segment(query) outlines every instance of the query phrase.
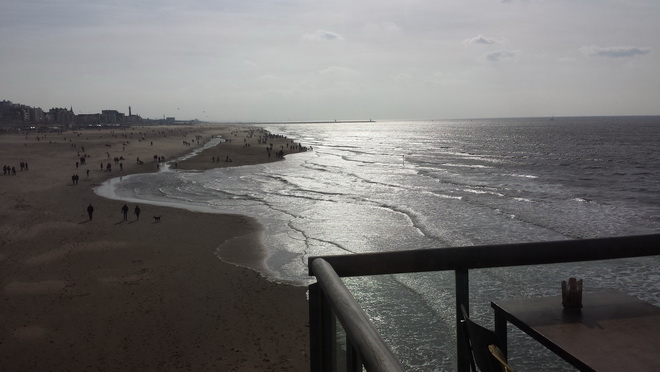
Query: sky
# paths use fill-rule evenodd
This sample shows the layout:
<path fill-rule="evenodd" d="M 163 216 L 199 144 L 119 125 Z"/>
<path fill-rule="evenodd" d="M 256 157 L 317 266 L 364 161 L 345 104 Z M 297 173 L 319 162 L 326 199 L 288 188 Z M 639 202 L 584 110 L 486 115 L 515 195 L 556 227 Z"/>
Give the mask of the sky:
<path fill-rule="evenodd" d="M 0 99 L 49 110 L 54 107 L 72 107 L 77 115 L 113 109 L 150 118 L 170 117 L 217 121 L 393 120 L 552 116 L 660 115 L 660 0 L 196 0 L 0 0 Z"/>

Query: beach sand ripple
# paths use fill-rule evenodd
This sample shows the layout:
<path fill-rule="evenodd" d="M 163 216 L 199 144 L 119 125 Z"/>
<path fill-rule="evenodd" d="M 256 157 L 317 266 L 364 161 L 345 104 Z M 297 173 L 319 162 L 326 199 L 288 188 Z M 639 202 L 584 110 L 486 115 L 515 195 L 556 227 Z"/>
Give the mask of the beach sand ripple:
<path fill-rule="evenodd" d="M 4 286 L 3 290 L 6 295 L 34 295 L 56 293 L 64 289 L 67 283 L 63 280 L 44 280 L 46 281 L 30 282 L 19 282 L 21 281 L 11 282 Z"/>

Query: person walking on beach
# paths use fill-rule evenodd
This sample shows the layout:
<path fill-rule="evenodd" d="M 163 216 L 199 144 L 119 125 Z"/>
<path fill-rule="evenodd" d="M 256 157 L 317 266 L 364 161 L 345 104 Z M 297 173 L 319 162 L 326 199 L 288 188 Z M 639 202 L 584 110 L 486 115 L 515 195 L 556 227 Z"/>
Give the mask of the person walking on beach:
<path fill-rule="evenodd" d="M 89 217 L 90 222 L 92 220 L 94 209 L 92 205 L 91 206 L 91 202 L 87 208 L 87 212 Z"/>
<path fill-rule="evenodd" d="M 141 212 L 140 207 L 136 205 L 135 209 L 134 210 L 134 214 L 136 215 L 136 219 L 139 220 L 139 216 Z"/>
<path fill-rule="evenodd" d="M 126 221 L 127 219 L 127 214 L 129 210 L 128 206 L 125 203 L 124 205 L 121 210 L 121 211 L 123 214 L 123 220 Z"/>

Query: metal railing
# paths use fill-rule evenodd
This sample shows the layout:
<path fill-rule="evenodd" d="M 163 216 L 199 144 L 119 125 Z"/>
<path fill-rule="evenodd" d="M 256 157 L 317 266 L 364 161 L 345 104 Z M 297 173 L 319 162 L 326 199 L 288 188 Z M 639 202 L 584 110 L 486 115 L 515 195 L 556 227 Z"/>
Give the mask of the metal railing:
<path fill-rule="evenodd" d="M 616 259 L 660 255 L 660 234 L 649 235 L 565 241 L 460 247 L 334 256 L 310 257 L 308 261 L 309 274 L 316 277 L 317 282 L 309 286 L 310 340 L 310 370 L 322 372 L 339 371 L 362 371 L 364 367 L 368 372 L 399 371 L 405 370 L 343 283 L 340 277 L 379 275 L 451 270 L 455 272 L 457 360 L 458 372 L 469 372 L 469 355 L 463 333 L 459 331 L 461 304 L 469 308 L 469 270 L 500 267 L 549 264 Z M 346 332 L 346 365 L 339 365 L 337 361 L 337 319 Z"/>

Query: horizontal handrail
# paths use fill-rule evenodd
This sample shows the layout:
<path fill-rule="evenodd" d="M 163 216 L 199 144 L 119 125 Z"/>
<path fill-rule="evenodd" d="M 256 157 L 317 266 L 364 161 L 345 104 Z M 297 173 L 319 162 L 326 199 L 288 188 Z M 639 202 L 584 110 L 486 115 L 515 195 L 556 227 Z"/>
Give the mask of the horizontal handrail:
<path fill-rule="evenodd" d="M 333 269 L 324 259 L 318 258 L 310 261 L 309 268 L 317 278 L 317 282 L 330 301 L 332 308 L 343 327 L 353 347 L 360 356 L 362 362 L 366 367 L 368 371 L 381 372 L 389 371 L 393 372 L 404 371 L 398 360 L 377 331 L 368 317 L 359 306 L 354 298 Z"/>
<path fill-rule="evenodd" d="M 660 234 L 591 239 L 475 246 L 430 249 L 329 256 L 322 256 L 333 268 L 339 277 L 359 276 L 465 269 L 473 269 L 499 267 L 589 261 L 660 255 Z M 312 262 L 318 257 L 310 257 L 308 262 Z M 310 276 L 315 275 L 310 264 Z"/>

